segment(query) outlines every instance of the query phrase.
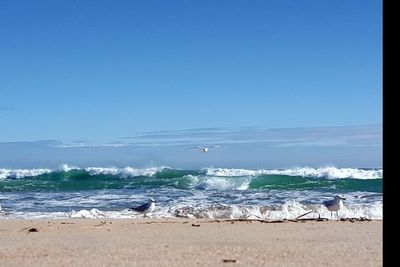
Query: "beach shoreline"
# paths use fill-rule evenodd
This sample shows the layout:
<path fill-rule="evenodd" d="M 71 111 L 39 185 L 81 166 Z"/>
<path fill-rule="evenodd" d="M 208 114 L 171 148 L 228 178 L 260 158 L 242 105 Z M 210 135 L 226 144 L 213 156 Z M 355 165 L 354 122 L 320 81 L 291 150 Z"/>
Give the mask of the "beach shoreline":
<path fill-rule="evenodd" d="M 46 219 L 25 220 L 5 219 L 0 221 L 1 240 L 0 245 L 0 266 L 234 266 L 382 266 L 383 220 L 363 221 L 303 221 L 295 222 L 285 221 L 265 223 L 256 221 L 190 219 L 156 219 L 147 218 L 134 220 L 124 219 Z"/>

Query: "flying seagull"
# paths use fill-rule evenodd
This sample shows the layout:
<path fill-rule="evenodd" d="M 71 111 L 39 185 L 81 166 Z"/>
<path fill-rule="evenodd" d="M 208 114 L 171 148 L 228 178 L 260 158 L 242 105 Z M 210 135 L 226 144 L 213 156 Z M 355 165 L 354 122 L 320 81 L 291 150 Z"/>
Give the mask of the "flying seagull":
<path fill-rule="evenodd" d="M 200 149 L 204 152 L 209 152 L 207 151 L 211 148 L 223 148 L 223 146 L 218 145 L 214 145 L 210 147 L 207 147 L 197 146 L 186 148 L 189 149 Z"/>
<path fill-rule="evenodd" d="M 151 198 L 150 198 L 147 203 L 145 203 L 137 207 L 131 208 L 130 209 L 130 210 L 135 211 L 141 213 L 143 213 L 144 217 L 144 219 L 147 215 L 147 213 L 151 213 L 154 210 L 155 206 L 155 200 Z"/>
<path fill-rule="evenodd" d="M 343 201 L 341 200 L 345 200 L 345 198 L 339 195 L 336 195 L 333 200 L 325 201 L 323 203 L 326 208 L 331 212 L 331 220 L 332 218 L 332 212 L 336 211 L 336 215 L 337 219 L 339 218 L 338 215 L 338 210 L 342 208 L 343 206 Z"/>

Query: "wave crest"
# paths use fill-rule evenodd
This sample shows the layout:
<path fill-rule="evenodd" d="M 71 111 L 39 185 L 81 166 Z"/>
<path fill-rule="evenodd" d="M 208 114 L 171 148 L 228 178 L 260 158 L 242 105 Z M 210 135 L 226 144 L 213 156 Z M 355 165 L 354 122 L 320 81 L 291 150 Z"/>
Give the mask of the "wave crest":
<path fill-rule="evenodd" d="M 0 169 L 0 179 L 20 179 L 25 177 L 36 176 L 52 172 L 52 170 L 48 169 Z"/>
<path fill-rule="evenodd" d="M 139 168 L 127 167 L 123 168 L 109 167 L 92 167 L 82 168 L 66 164 L 62 164 L 56 169 L 44 169 L 40 168 L 30 169 L 0 169 L 0 179 L 21 179 L 21 178 L 38 176 L 49 173 L 66 173 L 77 170 L 80 171 L 86 171 L 90 175 L 94 176 L 99 175 L 112 175 L 117 176 L 121 178 L 125 178 L 139 176 L 152 176 L 159 172 L 170 168 L 165 166 L 145 168 Z"/>
<path fill-rule="evenodd" d="M 363 179 L 378 179 L 383 178 L 383 169 L 368 169 L 346 168 L 327 167 L 321 168 L 301 167 L 303 168 L 283 169 L 264 169 L 258 170 L 238 169 L 216 168 L 207 168 L 202 170 L 205 175 L 212 176 L 219 176 L 223 177 L 228 176 L 232 177 L 237 176 L 248 176 L 271 175 L 278 175 L 297 176 L 315 178 L 338 179 L 344 178 Z"/>
<path fill-rule="evenodd" d="M 118 168 L 110 167 L 112 168 L 98 167 L 91 167 L 85 168 L 85 172 L 86 171 L 91 175 L 114 175 L 119 177 L 124 178 L 139 176 L 152 176 L 158 172 L 169 168 L 167 167 L 162 166 L 160 167 L 155 167 L 140 169 L 129 167 L 122 168 Z"/>

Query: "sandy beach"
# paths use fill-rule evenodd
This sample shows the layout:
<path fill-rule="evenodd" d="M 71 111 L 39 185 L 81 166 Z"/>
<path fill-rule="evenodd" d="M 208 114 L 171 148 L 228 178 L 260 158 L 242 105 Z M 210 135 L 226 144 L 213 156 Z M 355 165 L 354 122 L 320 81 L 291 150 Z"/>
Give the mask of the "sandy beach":
<path fill-rule="evenodd" d="M 0 246 L 0 266 L 382 266 L 382 221 L 351 222 L 345 221 L 263 223 L 259 222 L 190 220 L 181 219 L 173 220 L 158 220 L 146 218 L 142 220 L 101 220 L 95 219 L 41 220 L 0 220 L 1 241 Z"/>

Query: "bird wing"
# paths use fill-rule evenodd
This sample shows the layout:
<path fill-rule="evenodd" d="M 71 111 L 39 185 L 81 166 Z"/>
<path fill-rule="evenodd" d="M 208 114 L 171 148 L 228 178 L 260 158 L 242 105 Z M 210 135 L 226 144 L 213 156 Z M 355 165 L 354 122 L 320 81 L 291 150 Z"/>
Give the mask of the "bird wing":
<path fill-rule="evenodd" d="M 142 205 L 137 207 L 131 208 L 130 209 L 135 211 L 142 212 L 149 208 L 149 207 L 148 203 L 144 203 L 146 204 L 142 204 Z"/>
<path fill-rule="evenodd" d="M 323 204 L 326 206 L 330 206 L 334 204 L 334 201 L 332 200 L 326 200 L 328 201 L 323 201 Z"/>

